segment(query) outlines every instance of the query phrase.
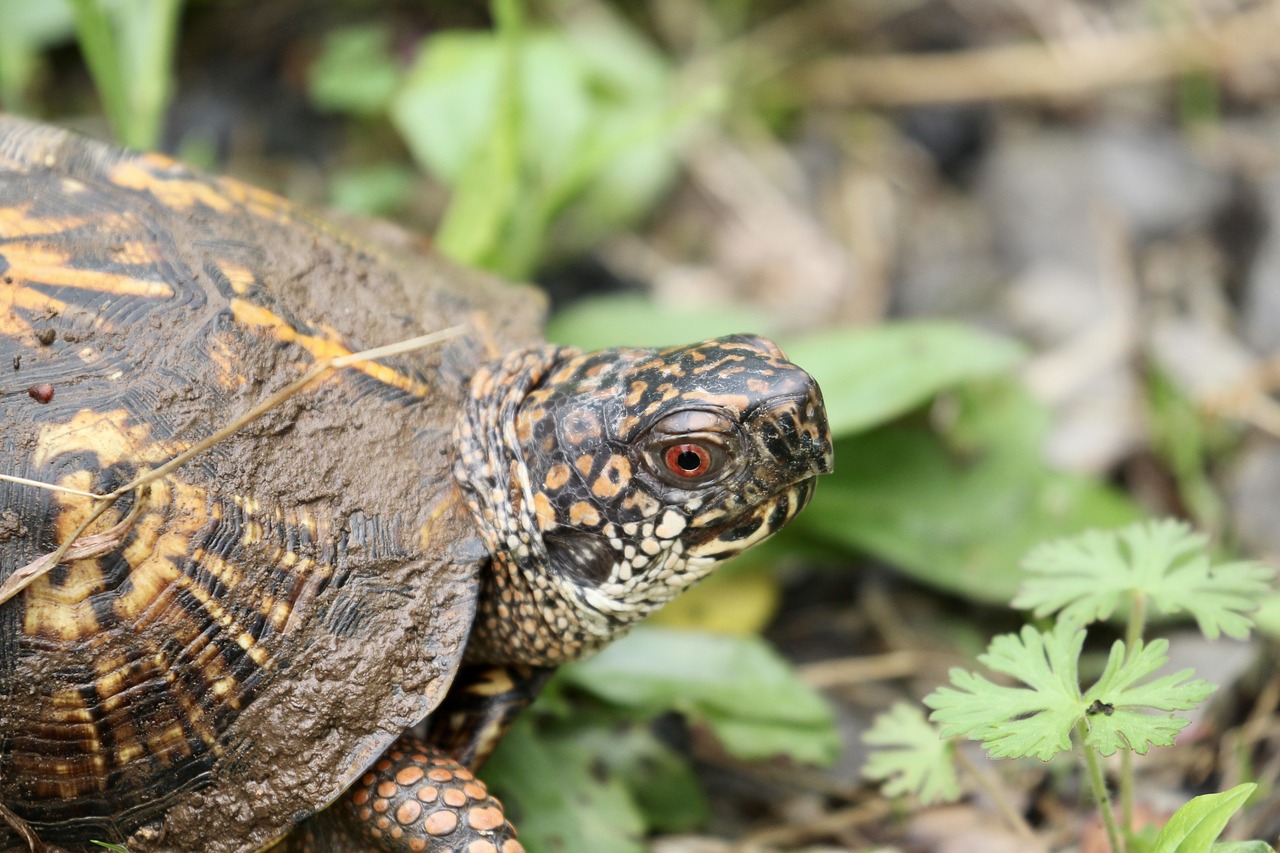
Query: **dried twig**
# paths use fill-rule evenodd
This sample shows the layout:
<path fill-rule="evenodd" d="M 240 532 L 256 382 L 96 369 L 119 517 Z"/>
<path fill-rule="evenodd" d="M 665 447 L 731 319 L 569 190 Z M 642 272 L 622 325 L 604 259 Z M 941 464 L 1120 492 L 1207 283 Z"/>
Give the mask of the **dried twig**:
<path fill-rule="evenodd" d="M 27 845 L 30 853 L 42 853 L 46 848 L 28 823 L 6 806 L 0 803 L 0 821 L 7 825 L 19 835 Z"/>
<path fill-rule="evenodd" d="M 0 606 L 8 601 L 63 560 L 86 558 L 108 553 L 118 546 L 136 519 L 145 496 L 143 490 L 149 484 L 168 474 L 281 404 L 332 370 L 411 351 L 461 335 L 467 328 L 460 325 L 385 346 L 318 361 L 305 373 L 240 416 L 155 469 L 145 471 L 128 483 L 109 493 L 101 495 L 1 474 L 6 481 L 85 496 L 97 504 L 92 513 L 58 549 L 19 568 L 0 586 Z M 85 532 L 124 495 L 134 491 L 138 493 L 131 511 L 126 518 L 107 530 L 82 539 Z"/>
<path fill-rule="evenodd" d="M 1163 81 L 1191 71 L 1228 69 L 1280 57 L 1280 2 L 1271 2 L 1205 27 L 1183 26 L 1162 31 L 1090 36 L 1042 44 L 1020 44 L 942 54 L 897 54 L 827 58 L 800 65 L 788 75 L 813 101 L 827 105 L 871 104 L 888 105 L 954 102 L 1009 98 L 1039 98 L 1082 94 L 1115 86 Z"/>

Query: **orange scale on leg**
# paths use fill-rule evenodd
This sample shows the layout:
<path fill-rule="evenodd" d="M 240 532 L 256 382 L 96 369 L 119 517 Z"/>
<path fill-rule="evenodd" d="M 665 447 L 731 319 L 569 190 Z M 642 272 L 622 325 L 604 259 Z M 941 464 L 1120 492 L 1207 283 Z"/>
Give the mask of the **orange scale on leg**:
<path fill-rule="evenodd" d="M 458 823 L 457 814 L 451 811 L 440 810 L 429 814 L 424 823 L 424 827 L 428 833 L 433 836 L 447 835 L 456 830 Z"/>

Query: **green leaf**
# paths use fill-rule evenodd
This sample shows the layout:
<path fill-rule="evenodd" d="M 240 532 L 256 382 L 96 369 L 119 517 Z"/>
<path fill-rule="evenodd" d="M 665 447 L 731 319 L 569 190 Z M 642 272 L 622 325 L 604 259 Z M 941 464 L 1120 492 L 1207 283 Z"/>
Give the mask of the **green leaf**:
<path fill-rule="evenodd" d="M 569 737 L 541 737 L 535 733 L 530 715 L 525 715 L 514 725 L 485 767 L 485 777 L 506 808 L 508 817 L 519 829 L 521 842 L 531 851 L 555 851 L 559 853 L 643 853 L 644 821 L 628 789 L 616 775 L 599 772 L 598 754 Z"/>
<path fill-rule="evenodd" d="M 173 0 L 71 0 L 79 43 L 113 128 L 123 144 L 138 149 L 153 149 L 158 142 L 173 83 L 172 59 L 182 1 Z"/>
<path fill-rule="evenodd" d="M 0 104 L 4 109 L 19 112 L 24 105 L 24 94 L 36 69 L 40 53 L 53 45 L 70 41 L 74 34 L 74 21 L 72 11 L 66 0 L 44 0 L 40 3 L 29 0 L 0 0 Z"/>
<path fill-rule="evenodd" d="M 415 173 L 410 167 L 394 162 L 384 162 L 372 165 L 336 171 L 331 178 L 329 187 L 331 204 L 344 210 L 364 216 L 375 216 L 388 214 L 402 207 L 409 199 L 415 190 Z"/>
<path fill-rule="evenodd" d="M 122 845 L 96 840 L 91 840 L 92 844 L 114 851 L 117 853 L 130 853 L 127 848 Z"/>
<path fill-rule="evenodd" d="M 1230 819 L 1244 804 L 1256 789 L 1257 784 L 1245 783 L 1223 792 L 1195 797 L 1178 809 L 1165 825 L 1157 837 L 1151 853 L 1202 853 L 1211 849 L 1220 853 L 1222 848 L 1229 845 L 1213 845 Z"/>
<path fill-rule="evenodd" d="M 590 350 L 619 346 L 665 346 L 741 332 L 771 333 L 772 321 L 762 313 L 739 306 L 718 306 L 692 309 L 661 304 L 647 297 L 634 295 L 585 298 L 553 316 L 548 324 L 547 335 L 552 342 Z"/>
<path fill-rule="evenodd" d="M 644 816 L 647 830 L 661 832 L 680 832 L 693 830 L 703 825 L 710 816 L 710 809 L 699 782 L 684 758 L 656 739 L 647 726 L 597 725 L 582 726 L 579 722 L 572 735 L 576 743 L 597 757 L 600 766 L 618 777 L 628 787 Z"/>
<path fill-rule="evenodd" d="M 798 535 L 806 535 L 885 559 L 917 579 L 976 600 L 1008 604 L 1023 577 L 1018 562 L 1036 543 L 1091 527 L 1115 526 L 1135 520 L 1139 511 L 1119 492 L 1084 477 L 1050 470 L 1044 463 L 1009 451 L 1016 435 L 973 455 L 954 452 L 941 438 L 923 426 L 907 424 L 872 431 L 835 442 L 836 472 L 822 479 L 808 509 L 792 524 Z"/>
<path fill-rule="evenodd" d="M 646 211 L 675 173 L 675 148 L 683 128 L 706 107 L 705 97 L 677 98 L 665 60 L 629 30 L 600 22 L 581 31 L 529 31 L 505 16 L 497 34 L 444 34 L 428 39 L 392 102 L 392 118 L 418 162 L 454 187 L 454 197 L 437 238 L 442 248 L 456 258 L 523 278 L 552 247 L 553 239 L 577 247 L 631 221 Z"/>
<path fill-rule="evenodd" d="M 645 626 L 592 658 L 563 668 L 558 678 L 606 701 L 647 718 L 673 709 L 710 728 L 730 752 L 743 759 L 758 759 L 784 754 L 802 762 L 827 763 L 834 759 L 839 747 L 831 710 L 824 699 L 797 679 L 787 663 L 760 638 L 722 636 Z"/>
<path fill-rule="evenodd" d="M 1266 842 L 1258 840 L 1250 841 L 1231 841 L 1214 843 L 1210 849 L 1212 853 L 1275 853 L 1275 848 Z"/>
<path fill-rule="evenodd" d="M 961 792 L 954 761 L 954 744 L 928 722 L 919 707 L 901 701 L 884 713 L 877 716 L 872 726 L 863 736 L 863 741 L 874 747 L 862 771 L 866 778 L 882 782 L 882 791 L 889 797 L 915 795 L 923 805 L 954 802 L 960 798 Z"/>
<path fill-rule="evenodd" d="M 1188 669 L 1141 684 L 1135 683 L 1152 674 L 1167 662 L 1167 640 L 1158 639 L 1146 644 L 1137 644 L 1128 660 L 1124 661 L 1124 643 L 1113 644 L 1107 664 L 1098 681 L 1081 698 L 1088 706 L 1086 744 L 1106 757 L 1123 748 L 1144 755 L 1151 745 L 1162 746 L 1172 744 L 1177 734 L 1190 721 L 1179 717 L 1153 715 L 1137 710 L 1143 708 L 1165 711 L 1186 710 L 1194 707 L 1217 688 L 1201 680 L 1188 681 L 1195 671 Z"/>
<path fill-rule="evenodd" d="M 1109 618 L 1116 608 L 1142 596 L 1164 615 L 1189 613 L 1196 619 L 1202 632 L 1212 640 L 1223 634 L 1239 639 L 1247 638 L 1253 621 L 1244 614 L 1256 609 L 1260 598 L 1268 592 L 1275 570 L 1254 561 L 1211 565 L 1207 555 L 1208 540 L 1180 522 L 1169 520 L 1132 525 L 1116 532 L 1090 531 L 1072 538 L 1047 543 L 1033 550 L 1024 562 L 1025 570 L 1036 576 L 1025 581 L 1012 606 L 1031 609 L 1038 617 L 1058 612 L 1064 618 L 1082 624 Z"/>
<path fill-rule="evenodd" d="M 1144 712 L 1186 709 L 1205 699 L 1215 688 L 1200 680 L 1189 681 L 1191 670 L 1138 684 L 1166 662 L 1167 641 L 1138 644 L 1126 662 L 1124 642 L 1114 643 L 1105 671 L 1094 686 L 1082 694 L 1079 683 L 1078 663 L 1085 636 L 1084 630 L 1064 620 L 1047 633 L 1026 625 L 1020 633 L 996 636 L 979 662 L 1026 685 L 1022 687 L 997 684 L 978 674 L 956 668 L 950 672 L 952 687 L 942 687 L 923 700 L 934 712 L 929 719 L 941 724 L 943 737 L 964 736 L 981 741 L 993 758 L 1017 758 L 1031 755 L 1044 760 L 1070 748 L 1072 729 L 1083 719 L 1088 730 L 1084 742 L 1106 756 L 1123 747 L 1144 755 L 1150 746 L 1168 746 L 1189 720 Z"/>
<path fill-rule="evenodd" d="M 390 29 L 385 25 L 372 24 L 337 29 L 326 34 L 321 50 L 308 72 L 308 89 L 311 100 L 320 110 L 337 111 L 366 116 L 384 114 L 401 79 L 401 71 L 392 54 Z"/>
<path fill-rule="evenodd" d="M 861 330 L 839 329 L 813 335 L 785 344 L 788 355 L 813 375 L 823 390 L 831 429 L 835 437 L 850 435 L 884 423 L 926 403 L 942 391 L 969 380 L 984 378 L 1009 371 L 1023 358 L 1023 348 L 1009 340 L 957 324 L 932 321 L 890 324 Z"/>

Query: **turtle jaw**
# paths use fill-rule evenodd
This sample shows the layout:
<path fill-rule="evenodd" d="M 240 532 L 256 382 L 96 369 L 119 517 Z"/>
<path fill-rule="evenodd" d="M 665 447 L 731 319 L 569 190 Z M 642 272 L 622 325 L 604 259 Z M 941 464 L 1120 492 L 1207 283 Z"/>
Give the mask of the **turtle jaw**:
<path fill-rule="evenodd" d="M 709 529 L 686 549 L 686 563 L 690 568 L 690 574 L 699 578 L 723 562 L 769 539 L 789 523 L 810 501 L 816 485 L 816 477 L 810 477 L 787 486 L 772 499 L 760 503 L 733 518 L 727 523 Z"/>

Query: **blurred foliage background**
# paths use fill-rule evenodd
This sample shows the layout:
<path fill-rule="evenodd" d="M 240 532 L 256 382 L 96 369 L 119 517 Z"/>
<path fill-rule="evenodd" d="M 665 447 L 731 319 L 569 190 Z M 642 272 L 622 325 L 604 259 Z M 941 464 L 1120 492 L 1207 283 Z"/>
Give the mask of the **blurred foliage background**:
<path fill-rule="evenodd" d="M 1243 0 L 497 0 L 492 3 L 366 0 L 0 0 L 0 97 L 7 108 L 238 175 L 305 203 L 391 219 L 431 235 L 447 255 L 547 289 L 552 339 L 582 346 L 671 343 L 748 329 L 773 336 L 823 384 L 836 436 L 837 469 L 789 531 L 699 587 L 647 629 L 560 676 L 485 772 L 506 799 L 531 853 L 716 853 L 729 850 L 1022 850 L 978 800 L 946 809 L 896 810 L 860 781 L 860 733 L 874 712 L 932 689 L 954 662 L 1018 620 L 1008 608 L 1022 556 L 1039 540 L 1156 514 L 1189 518 L 1227 551 L 1272 558 L 1280 551 L 1280 413 L 1275 400 L 1280 324 L 1280 3 Z M 1076 808 L 1072 783 L 1022 765 L 993 767 L 1050 838 L 1090 838 L 1090 816 Z M 1224 773 L 1220 730 L 1178 762 L 1151 760 L 1150 789 L 1193 788 Z M 1261 640 L 1214 662 L 1219 683 L 1275 669 Z M 1238 692 L 1222 719 L 1275 719 L 1274 689 Z M 1250 731 L 1261 774 L 1277 775 L 1274 726 Z M 1253 812 L 1254 835 L 1277 835 L 1275 785 Z M 1280 603 L 1265 601 L 1263 623 L 1280 627 Z M 1174 655 L 1204 652 L 1189 638 Z"/>

